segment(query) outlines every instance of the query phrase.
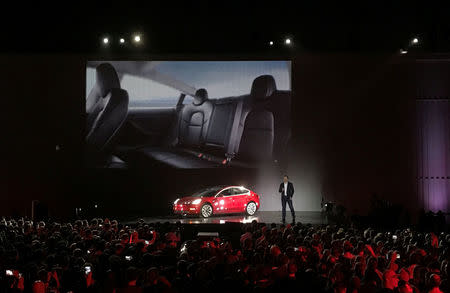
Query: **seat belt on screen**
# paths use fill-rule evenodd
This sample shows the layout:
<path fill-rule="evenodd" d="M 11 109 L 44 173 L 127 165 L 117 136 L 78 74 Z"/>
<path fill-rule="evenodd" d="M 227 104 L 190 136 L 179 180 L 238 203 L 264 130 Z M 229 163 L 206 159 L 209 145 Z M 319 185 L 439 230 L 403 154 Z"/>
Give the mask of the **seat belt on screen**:
<path fill-rule="evenodd" d="M 183 102 L 186 96 L 184 93 L 182 93 L 176 106 L 175 111 L 175 118 L 171 128 L 171 136 L 168 142 L 169 146 L 176 146 L 179 142 L 179 130 L 181 122 L 181 113 L 183 106 L 184 108 Z"/>
<path fill-rule="evenodd" d="M 239 100 L 236 109 L 232 125 L 230 132 L 230 138 L 227 147 L 225 157 L 226 155 L 226 163 L 228 163 L 235 157 L 237 150 L 237 146 L 239 135 L 239 126 L 242 113 L 243 104 L 243 100 Z"/>

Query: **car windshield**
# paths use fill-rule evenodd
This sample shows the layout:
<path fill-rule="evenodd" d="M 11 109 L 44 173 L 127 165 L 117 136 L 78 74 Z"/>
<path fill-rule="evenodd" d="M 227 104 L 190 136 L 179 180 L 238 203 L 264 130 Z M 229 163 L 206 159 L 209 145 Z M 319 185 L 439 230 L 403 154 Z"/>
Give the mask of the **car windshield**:
<path fill-rule="evenodd" d="M 194 194 L 190 196 L 194 197 L 211 197 L 216 195 L 223 187 L 211 187 L 209 188 L 203 189 L 194 193 Z"/>

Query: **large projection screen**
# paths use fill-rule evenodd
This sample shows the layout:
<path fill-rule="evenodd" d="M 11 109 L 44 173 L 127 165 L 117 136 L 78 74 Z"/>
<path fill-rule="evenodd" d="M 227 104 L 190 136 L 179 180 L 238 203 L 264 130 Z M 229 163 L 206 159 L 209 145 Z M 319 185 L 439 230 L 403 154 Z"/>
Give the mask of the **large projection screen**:
<path fill-rule="evenodd" d="M 290 117 L 291 95 L 291 62 L 284 60 L 270 61 L 88 61 L 86 69 L 86 142 L 87 164 L 96 167 L 119 167 L 132 168 L 137 165 L 181 169 L 204 169 L 228 167 L 257 168 L 262 164 L 281 161 L 290 137 L 291 125 Z"/>

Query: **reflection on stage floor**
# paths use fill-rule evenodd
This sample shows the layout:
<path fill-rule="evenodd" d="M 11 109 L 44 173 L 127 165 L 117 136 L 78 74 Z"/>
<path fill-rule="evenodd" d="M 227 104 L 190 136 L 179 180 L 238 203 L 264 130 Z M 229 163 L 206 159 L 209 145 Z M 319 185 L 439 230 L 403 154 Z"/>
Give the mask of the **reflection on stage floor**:
<path fill-rule="evenodd" d="M 169 222 L 174 223 L 179 221 L 183 224 L 224 224 L 228 222 L 249 223 L 253 221 L 270 224 L 271 223 L 275 223 L 279 224 L 281 221 L 281 212 L 271 211 L 262 211 L 253 216 L 247 216 L 243 214 L 233 215 L 227 215 L 213 216 L 209 218 L 195 217 L 165 216 L 167 217 L 145 217 L 141 218 L 147 223 L 162 222 Z M 321 216 L 321 212 L 297 211 L 296 214 L 296 222 L 300 222 L 304 224 L 312 224 L 316 225 L 321 224 L 326 224 L 326 220 Z M 291 223 L 291 218 L 290 213 L 287 213 L 286 218 L 287 223 Z"/>

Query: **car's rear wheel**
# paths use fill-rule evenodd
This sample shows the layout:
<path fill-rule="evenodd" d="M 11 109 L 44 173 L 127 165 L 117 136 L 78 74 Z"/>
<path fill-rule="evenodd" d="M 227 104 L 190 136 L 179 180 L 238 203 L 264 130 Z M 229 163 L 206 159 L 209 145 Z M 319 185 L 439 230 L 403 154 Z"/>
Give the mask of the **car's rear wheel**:
<path fill-rule="evenodd" d="M 204 204 L 201 208 L 201 216 L 205 218 L 207 218 L 211 216 L 212 216 L 213 212 L 213 207 L 209 204 Z"/>
<path fill-rule="evenodd" d="M 255 202 L 249 202 L 246 207 L 246 211 L 247 215 L 252 216 L 256 213 L 257 207 L 257 206 Z"/>

